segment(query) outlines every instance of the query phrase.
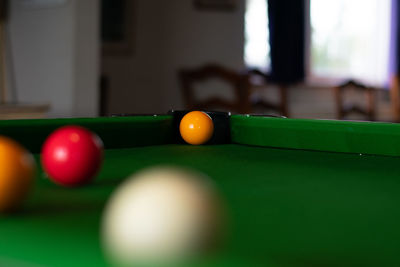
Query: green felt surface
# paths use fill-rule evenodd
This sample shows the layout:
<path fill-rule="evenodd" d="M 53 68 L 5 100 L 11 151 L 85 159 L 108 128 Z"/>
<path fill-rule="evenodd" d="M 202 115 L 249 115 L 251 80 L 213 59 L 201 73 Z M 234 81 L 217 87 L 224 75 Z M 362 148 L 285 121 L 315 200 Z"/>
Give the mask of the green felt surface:
<path fill-rule="evenodd" d="M 214 263 L 229 266 L 399 266 L 400 230 L 400 159 L 395 157 L 267 148 L 230 144 L 209 146 L 165 145 L 106 150 L 104 166 L 98 178 L 92 185 L 74 189 L 62 188 L 52 184 L 40 172 L 36 188 L 22 213 L 0 217 L 0 266 L 107 266 L 100 248 L 99 231 L 103 207 L 114 188 L 129 174 L 145 167 L 160 164 L 171 164 L 191 167 L 207 174 L 213 179 L 227 205 L 230 216 L 230 233 L 227 244 Z"/>
<path fill-rule="evenodd" d="M 53 130 L 66 125 L 77 125 L 85 127 L 98 134 L 104 143 L 106 149 L 119 148 L 127 148 L 131 147 L 171 143 L 173 140 L 173 121 L 171 116 L 165 115 L 156 115 L 152 116 L 107 117 L 91 118 L 74 118 L 52 119 L 16 120 L 0 120 L 0 134 L 11 137 L 20 143 L 33 153 L 39 153 L 42 145 L 44 141 Z"/>
<path fill-rule="evenodd" d="M 305 149 L 323 151 L 353 153 L 359 153 L 394 156 L 400 156 L 400 124 L 391 123 L 326 120 L 298 119 L 278 118 L 257 116 L 241 115 L 233 115 L 230 120 L 231 124 L 231 130 L 232 142 L 242 144 L 273 147 L 297 149 Z"/>

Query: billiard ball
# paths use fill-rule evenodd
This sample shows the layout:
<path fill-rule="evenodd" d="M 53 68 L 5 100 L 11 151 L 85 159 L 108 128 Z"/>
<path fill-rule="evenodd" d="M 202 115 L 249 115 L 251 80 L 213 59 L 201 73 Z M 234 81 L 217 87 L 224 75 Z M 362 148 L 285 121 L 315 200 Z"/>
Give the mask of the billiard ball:
<path fill-rule="evenodd" d="M 215 247 L 220 237 L 222 222 L 222 205 L 211 182 L 201 174 L 181 168 L 173 167 L 158 166 L 141 171 L 125 181 L 112 195 L 105 209 L 102 228 L 103 243 L 106 254 L 112 263 L 117 266 L 136 266 L 157 265 L 163 263 L 169 266 L 175 266 L 179 263 L 186 262 L 193 258 L 198 257 Z"/>
<path fill-rule="evenodd" d="M 6 212 L 14 210 L 18 208 L 29 193 L 34 178 L 36 167 L 33 157 L 29 151 L 28 151 L 18 143 L 10 138 L 2 136 L 0 136 L 0 212 Z"/>
<path fill-rule="evenodd" d="M 181 137 L 188 143 L 194 145 L 200 145 L 205 143 L 209 141 L 212 136 L 214 132 L 214 125 L 212 120 L 210 116 L 204 112 L 198 111 L 193 111 L 186 114 L 182 119 L 179 126 Z"/>
<path fill-rule="evenodd" d="M 51 133 L 44 143 L 42 148 L 41 159 L 44 171 L 48 174 L 49 178 L 58 184 L 65 186 L 76 186 L 88 183 L 92 180 L 97 173 L 101 165 L 103 157 L 103 145 L 101 139 L 94 133 L 80 126 L 69 125 L 60 128 Z"/>

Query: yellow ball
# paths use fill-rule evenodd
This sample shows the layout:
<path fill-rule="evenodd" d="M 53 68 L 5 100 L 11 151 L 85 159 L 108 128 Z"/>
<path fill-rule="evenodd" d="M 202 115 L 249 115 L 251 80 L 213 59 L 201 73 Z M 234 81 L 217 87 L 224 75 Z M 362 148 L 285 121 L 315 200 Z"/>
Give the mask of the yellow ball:
<path fill-rule="evenodd" d="M 183 139 L 188 143 L 194 145 L 200 145 L 208 142 L 211 138 L 214 132 L 214 125 L 212 120 L 210 116 L 204 112 L 198 111 L 193 111 L 186 114 L 182 119 L 180 123 L 180 133 Z"/>
<path fill-rule="evenodd" d="M 19 207 L 29 192 L 32 184 L 35 172 L 35 163 L 31 154 L 18 143 L 8 137 L 0 136 L 0 212 L 3 212 L 13 210 Z"/>
<path fill-rule="evenodd" d="M 133 176 L 121 185 L 113 194 L 107 205 L 104 215 L 102 232 L 105 251 L 112 263 L 118 266 L 132 266 L 136 264 L 144 265 L 175 264 L 200 256 L 215 245 L 218 239 L 221 228 L 221 207 L 213 187 L 209 180 L 199 174 L 184 169 L 167 167 L 158 167 L 145 170 Z"/>

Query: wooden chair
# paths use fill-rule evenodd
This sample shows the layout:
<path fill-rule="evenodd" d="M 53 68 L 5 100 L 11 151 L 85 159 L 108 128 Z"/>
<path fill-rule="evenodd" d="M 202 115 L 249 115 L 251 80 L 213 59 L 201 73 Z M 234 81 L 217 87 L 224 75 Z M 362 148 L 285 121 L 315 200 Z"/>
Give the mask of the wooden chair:
<path fill-rule="evenodd" d="M 394 122 L 400 122 L 400 79 L 399 75 L 393 75 L 391 79 L 390 90 L 390 96 L 392 109 L 393 119 Z"/>
<path fill-rule="evenodd" d="M 283 116 L 288 117 L 289 115 L 288 107 L 287 92 L 287 85 L 281 84 L 271 83 L 269 75 L 257 69 L 249 69 L 248 72 L 251 81 L 253 77 L 261 79 L 261 84 L 255 84 L 251 83 L 252 85 L 252 89 L 251 94 L 255 93 L 260 87 L 264 89 L 268 85 L 274 85 L 278 87 L 280 100 L 278 103 L 274 103 L 265 99 L 251 97 L 251 105 L 253 109 L 260 108 L 264 110 L 270 110 L 275 111 L 279 113 Z"/>
<path fill-rule="evenodd" d="M 249 75 L 245 73 L 239 73 L 219 65 L 215 64 L 208 64 L 199 68 L 191 69 L 183 69 L 179 71 L 179 78 L 183 92 L 184 101 L 187 109 L 202 109 L 200 110 L 221 108 L 232 112 L 245 114 L 251 112 L 251 107 L 249 99 L 250 93 Z M 219 97 L 210 97 L 202 101 L 195 99 L 194 84 L 208 80 L 215 78 L 224 81 L 232 87 L 235 96 L 233 102 Z"/>
<path fill-rule="evenodd" d="M 335 87 L 334 88 L 336 107 L 336 117 L 341 120 L 346 118 L 350 113 L 355 113 L 366 116 L 366 120 L 373 121 L 376 119 L 375 102 L 375 93 L 376 89 L 365 85 L 360 83 L 353 80 L 348 80 L 340 85 Z M 345 106 L 344 101 L 343 93 L 348 90 L 354 90 L 365 93 L 367 97 L 367 103 L 365 108 L 361 107 L 356 104 L 351 104 Z"/>

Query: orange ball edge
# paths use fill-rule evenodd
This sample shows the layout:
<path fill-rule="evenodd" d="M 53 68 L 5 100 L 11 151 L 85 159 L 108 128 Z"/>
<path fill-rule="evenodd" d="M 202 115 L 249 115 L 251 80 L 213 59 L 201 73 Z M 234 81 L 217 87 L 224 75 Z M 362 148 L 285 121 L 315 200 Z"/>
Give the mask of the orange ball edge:
<path fill-rule="evenodd" d="M 36 166 L 32 154 L 17 142 L 10 138 L 4 136 L 0 136 L 0 211 L 1 213 L 13 211 L 19 208 L 28 195 L 32 186 L 36 170 Z"/>
<path fill-rule="evenodd" d="M 182 119 L 179 127 L 181 136 L 184 140 L 186 142 L 193 145 L 199 145 L 204 144 L 210 140 L 214 132 L 214 124 L 211 117 L 207 113 L 200 111 L 193 111 L 186 114 Z"/>

